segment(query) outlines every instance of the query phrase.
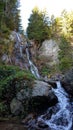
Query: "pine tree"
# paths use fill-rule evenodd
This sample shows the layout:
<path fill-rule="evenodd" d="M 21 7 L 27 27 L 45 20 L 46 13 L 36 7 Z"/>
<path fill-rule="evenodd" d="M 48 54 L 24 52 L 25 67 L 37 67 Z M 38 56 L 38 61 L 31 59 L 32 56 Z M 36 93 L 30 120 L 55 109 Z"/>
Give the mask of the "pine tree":
<path fill-rule="evenodd" d="M 27 29 L 27 34 L 30 40 L 31 39 L 35 39 L 34 40 L 39 42 L 37 43 L 40 43 L 44 40 L 48 38 L 49 38 L 50 33 L 49 20 L 49 19 L 46 14 L 45 11 L 39 11 L 39 9 L 38 8 L 34 8 L 32 11 L 32 13 L 29 19 L 29 23 Z"/>
<path fill-rule="evenodd" d="M 17 0 L 1 0 L 0 3 L 0 18 L 1 16 L 0 29 L 2 30 L 6 27 L 10 29 L 11 30 L 17 29 L 15 30 L 19 31 L 20 21 L 21 21 L 20 18 L 19 13 L 20 13 L 18 8 L 19 6 L 19 1 Z"/>

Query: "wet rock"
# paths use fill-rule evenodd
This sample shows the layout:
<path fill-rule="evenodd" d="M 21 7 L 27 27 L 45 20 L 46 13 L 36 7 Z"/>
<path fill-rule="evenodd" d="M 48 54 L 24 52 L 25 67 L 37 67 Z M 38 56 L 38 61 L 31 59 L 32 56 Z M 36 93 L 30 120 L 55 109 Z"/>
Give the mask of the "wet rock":
<path fill-rule="evenodd" d="M 58 102 L 58 98 L 57 97 L 54 93 L 54 92 L 50 90 L 49 93 L 48 97 L 49 99 L 49 106 L 53 106 L 54 105 Z"/>
<path fill-rule="evenodd" d="M 38 127 L 41 127 L 39 128 L 45 129 L 49 127 L 45 122 L 41 121 L 38 122 Z"/>
<path fill-rule="evenodd" d="M 30 114 L 23 120 L 22 121 L 22 122 L 27 129 L 34 130 L 50 130 L 48 125 L 41 119 L 39 119 L 35 116 L 33 115 L 35 114 Z"/>
<path fill-rule="evenodd" d="M 29 120 L 33 120 L 35 118 L 35 114 L 31 113 L 32 114 L 29 114 L 26 118 L 21 121 L 22 124 L 27 124 L 25 123 L 29 122 Z"/>
<path fill-rule="evenodd" d="M 57 87 L 56 82 L 57 81 L 53 80 L 46 78 L 48 79 L 43 79 L 43 81 L 47 83 L 53 87 L 54 88 L 56 88 Z"/>

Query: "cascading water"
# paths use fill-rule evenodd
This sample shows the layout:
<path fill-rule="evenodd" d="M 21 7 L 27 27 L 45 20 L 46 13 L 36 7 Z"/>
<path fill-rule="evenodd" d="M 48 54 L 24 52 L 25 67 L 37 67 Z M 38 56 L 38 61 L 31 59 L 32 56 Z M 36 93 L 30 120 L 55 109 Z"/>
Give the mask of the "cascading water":
<path fill-rule="evenodd" d="M 72 125 L 73 125 L 72 122 L 73 118 L 72 115 L 73 117 L 72 113 L 73 114 L 71 110 L 72 108 L 70 103 L 69 102 L 68 95 L 67 94 L 61 86 L 60 82 L 58 80 L 57 84 L 57 88 L 55 89 L 53 89 L 53 90 L 55 94 L 58 98 L 58 102 L 59 101 L 57 105 L 53 107 L 52 107 L 49 109 L 48 110 L 49 114 L 51 110 L 53 114 L 52 114 L 51 118 L 47 120 L 47 119 L 44 118 L 44 115 L 40 116 L 38 119 L 38 120 L 41 119 L 49 126 L 51 130 L 73 130 Z"/>
<path fill-rule="evenodd" d="M 73 112 L 72 107 L 73 109 L 73 102 L 71 106 L 71 103 L 69 101 L 68 95 L 61 86 L 60 82 L 58 80 L 57 82 L 57 88 L 53 88 L 53 90 L 55 94 L 58 98 L 58 102 L 55 106 L 51 107 L 48 109 L 46 114 L 45 114 L 46 116 L 42 115 L 39 117 L 38 117 L 37 121 L 41 120 L 49 126 L 49 129 L 47 130 L 73 130 L 73 123 L 72 125 L 73 121 L 72 123 L 73 119 Z M 30 70 L 35 77 L 40 78 L 40 75 L 39 75 L 37 67 L 35 66 L 31 60 L 29 51 L 28 44 L 26 48 L 26 53 L 28 61 L 30 66 Z M 22 51 L 23 47 L 23 45 L 21 45 L 21 39 L 19 34 L 17 32 L 16 35 L 16 42 L 15 46 L 16 48 L 19 47 L 21 59 L 22 57 L 24 60 L 24 56 Z M 52 115 L 48 117 L 47 118 L 47 115 Z"/>
<path fill-rule="evenodd" d="M 30 60 L 30 54 L 29 54 L 29 50 L 28 47 L 26 47 L 26 55 L 27 55 L 27 58 L 30 66 L 30 70 L 31 72 L 34 76 L 39 79 L 40 78 L 40 75 L 39 75 L 37 67 L 33 64 L 33 62 Z M 21 39 L 19 33 L 16 33 L 16 45 L 15 46 L 16 48 L 19 47 L 20 50 L 20 56 L 21 56 L 21 58 L 23 58 L 24 59 L 24 56 L 22 50 L 23 49 L 23 45 L 21 44 Z M 27 43 L 28 44 L 28 43 Z M 28 45 L 27 45 L 28 46 Z"/>
<path fill-rule="evenodd" d="M 22 51 L 23 45 L 21 45 L 21 39 L 19 33 L 16 33 L 16 42 L 15 46 L 16 48 L 19 47 L 20 51 L 20 56 L 23 57 L 23 55 Z"/>
<path fill-rule="evenodd" d="M 34 65 L 30 59 L 29 51 L 27 47 L 26 50 L 26 52 L 28 61 L 30 66 L 30 69 L 32 73 L 36 78 L 40 78 L 40 75 L 39 75 L 37 67 Z"/>

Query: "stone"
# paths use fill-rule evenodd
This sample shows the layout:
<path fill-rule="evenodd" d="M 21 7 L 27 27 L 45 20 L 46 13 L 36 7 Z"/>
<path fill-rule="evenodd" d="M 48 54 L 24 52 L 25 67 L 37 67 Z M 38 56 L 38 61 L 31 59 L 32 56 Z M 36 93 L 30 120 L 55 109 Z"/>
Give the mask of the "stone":
<path fill-rule="evenodd" d="M 30 88 L 29 90 L 23 89 L 21 89 L 20 92 L 17 93 L 16 96 L 19 101 L 22 101 L 29 97 L 30 93 Z"/>
<path fill-rule="evenodd" d="M 24 109 L 22 103 L 18 100 L 15 98 L 13 98 L 10 104 L 11 113 L 14 115 L 18 115 L 22 112 L 23 112 Z"/>
<path fill-rule="evenodd" d="M 43 79 L 43 81 L 47 83 L 53 87 L 54 88 L 56 88 L 57 87 L 56 82 L 55 80 L 50 79 L 46 78 L 48 79 Z"/>
<path fill-rule="evenodd" d="M 50 85 L 47 83 L 43 81 L 35 80 L 33 84 L 32 96 L 48 96 L 49 92 L 50 88 L 51 90 L 51 85 Z"/>
<path fill-rule="evenodd" d="M 59 48 L 57 42 L 55 40 L 49 39 L 51 40 L 46 40 L 43 42 L 41 47 L 39 51 L 39 57 L 40 59 L 43 58 L 47 61 L 44 62 L 48 61 L 46 62 L 50 65 L 58 64 L 56 63 L 60 62 L 58 60 L 58 54 Z"/>
<path fill-rule="evenodd" d="M 17 91 L 16 98 L 14 98 L 11 102 L 10 106 L 11 110 L 11 114 L 12 113 L 15 115 L 19 115 L 20 112 L 24 113 L 23 112 L 26 114 L 30 112 L 34 112 L 38 113 L 42 112 L 48 108 L 49 107 L 54 105 L 58 102 L 57 98 L 53 92 L 52 89 L 51 85 L 50 85 L 47 83 L 43 81 L 37 80 L 32 81 L 34 82 L 30 81 L 33 82 L 27 85 L 29 86 L 26 88 L 21 89 L 18 93 Z M 32 85 L 31 87 L 30 84 Z"/>

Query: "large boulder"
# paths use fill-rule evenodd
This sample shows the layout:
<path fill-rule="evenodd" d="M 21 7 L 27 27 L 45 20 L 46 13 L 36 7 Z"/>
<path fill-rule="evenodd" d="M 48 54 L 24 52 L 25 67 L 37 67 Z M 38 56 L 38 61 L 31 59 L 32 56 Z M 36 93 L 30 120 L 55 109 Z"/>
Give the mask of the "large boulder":
<path fill-rule="evenodd" d="M 48 96 L 49 92 L 49 91 L 51 88 L 51 86 L 45 82 L 43 81 L 35 80 L 33 84 L 32 96 Z"/>
<path fill-rule="evenodd" d="M 69 94 L 73 96 L 73 68 L 69 70 L 65 75 L 62 81 L 62 84 L 65 89 Z"/>
<path fill-rule="evenodd" d="M 15 115 L 21 114 L 20 113 L 21 111 L 23 114 L 23 107 L 25 112 L 26 113 L 34 111 L 39 112 L 44 110 L 51 106 L 55 105 L 57 102 L 58 101 L 57 98 L 53 92 L 52 93 L 51 85 L 50 85 L 47 83 L 43 81 L 35 80 L 34 80 L 32 84 L 32 85 L 31 87 L 29 83 L 29 87 L 22 89 L 18 92 L 17 91 L 16 98 L 14 98 L 11 102 L 10 106 L 11 108 L 11 112 Z"/>
<path fill-rule="evenodd" d="M 58 63 L 58 53 L 59 49 L 58 45 L 56 41 L 51 39 L 52 40 L 46 40 L 43 42 L 41 47 L 39 51 L 39 55 L 40 61 L 42 59 L 46 61 L 48 63 L 46 64 L 53 65 Z M 43 60 L 43 62 L 44 62 L 44 61 Z"/>

